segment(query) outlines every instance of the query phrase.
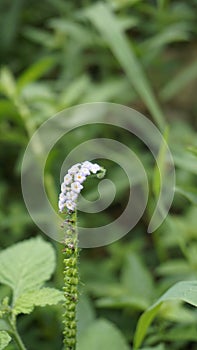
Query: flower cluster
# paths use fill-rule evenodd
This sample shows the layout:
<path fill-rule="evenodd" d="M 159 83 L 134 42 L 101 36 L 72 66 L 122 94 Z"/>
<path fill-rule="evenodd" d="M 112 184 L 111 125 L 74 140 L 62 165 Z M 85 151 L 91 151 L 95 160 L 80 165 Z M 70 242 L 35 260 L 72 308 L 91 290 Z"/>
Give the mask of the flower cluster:
<path fill-rule="evenodd" d="M 59 211 L 62 212 L 67 208 L 67 210 L 74 212 L 75 208 L 76 208 L 77 200 L 79 194 L 83 188 L 83 187 L 82 183 L 85 181 L 87 176 L 91 174 L 95 174 L 100 171 L 105 170 L 98 165 L 99 164 L 88 162 L 90 161 L 86 161 L 84 162 L 75 164 L 69 169 L 67 174 L 64 176 L 64 180 L 61 186 L 61 192 L 59 196 Z"/>

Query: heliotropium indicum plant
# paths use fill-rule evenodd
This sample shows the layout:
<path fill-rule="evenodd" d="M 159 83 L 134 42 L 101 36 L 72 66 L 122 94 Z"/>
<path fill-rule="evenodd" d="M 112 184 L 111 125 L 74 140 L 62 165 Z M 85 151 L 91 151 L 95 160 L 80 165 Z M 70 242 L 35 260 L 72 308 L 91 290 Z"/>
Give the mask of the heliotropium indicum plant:
<path fill-rule="evenodd" d="M 65 214 L 64 229 L 65 229 L 64 246 L 63 252 L 64 256 L 64 287 L 63 287 L 65 299 L 65 312 L 63 316 L 64 328 L 64 340 L 65 350 L 76 350 L 77 321 L 76 323 L 76 309 L 78 298 L 78 286 L 79 282 L 78 263 L 79 250 L 78 245 L 77 215 L 77 203 L 78 197 L 83 187 L 84 182 L 88 176 L 95 176 L 100 179 L 104 177 L 106 170 L 98 164 L 87 161 L 84 162 L 75 164 L 69 169 L 67 174 L 64 176 L 64 180 L 61 186 L 61 192 L 59 196 L 59 211 Z"/>

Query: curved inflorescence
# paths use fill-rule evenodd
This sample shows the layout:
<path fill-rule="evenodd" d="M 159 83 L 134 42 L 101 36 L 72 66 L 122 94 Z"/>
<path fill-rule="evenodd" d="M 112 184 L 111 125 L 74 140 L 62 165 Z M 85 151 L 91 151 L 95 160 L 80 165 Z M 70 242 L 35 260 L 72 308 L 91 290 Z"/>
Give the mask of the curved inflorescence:
<path fill-rule="evenodd" d="M 75 164 L 69 169 L 67 174 L 64 176 L 64 180 L 61 186 L 61 192 L 59 196 L 59 211 L 62 212 L 66 209 L 72 212 L 74 212 L 76 208 L 77 204 L 77 199 L 83 187 L 82 183 L 86 180 L 87 176 L 91 175 L 92 174 L 98 174 L 98 172 L 103 172 L 103 177 L 104 175 L 104 168 L 103 168 L 99 165 L 95 163 L 92 163 L 88 161 L 83 162 Z"/>

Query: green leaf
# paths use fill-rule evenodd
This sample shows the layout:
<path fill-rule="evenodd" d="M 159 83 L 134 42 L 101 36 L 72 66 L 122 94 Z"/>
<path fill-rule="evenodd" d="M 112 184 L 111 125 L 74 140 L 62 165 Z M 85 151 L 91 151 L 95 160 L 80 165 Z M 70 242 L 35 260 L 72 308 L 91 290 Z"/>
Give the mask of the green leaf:
<path fill-rule="evenodd" d="M 145 310 L 150 304 L 154 292 L 154 288 L 153 281 L 151 275 L 146 267 L 143 262 L 138 255 L 133 252 L 129 252 L 128 254 L 125 254 L 125 261 L 123 266 L 121 275 L 120 279 L 120 283 L 107 285 L 108 284 L 102 284 L 101 288 L 94 282 L 95 289 L 97 289 L 96 294 L 98 296 L 105 296 L 100 298 L 96 302 L 96 306 L 103 308 L 126 309 L 126 310 L 130 309 Z M 146 293 L 143 291 L 146 290 Z"/>
<path fill-rule="evenodd" d="M 8 98 L 13 99 L 16 97 L 16 85 L 14 77 L 11 71 L 7 67 L 3 67 L 1 70 L 0 75 L 0 89 Z"/>
<path fill-rule="evenodd" d="M 62 19 L 57 18 L 53 18 L 49 20 L 49 27 L 54 29 L 59 32 L 70 36 L 72 40 L 78 43 L 80 43 L 80 47 L 81 46 L 87 47 L 87 45 L 94 45 L 97 39 L 93 32 L 87 29 L 83 26 L 76 22 L 70 21 L 66 18 Z"/>
<path fill-rule="evenodd" d="M 20 14 L 21 16 L 23 6 L 25 5 L 23 0 L 14 0 L 10 3 L 9 10 L 10 11 L 6 11 L 1 17 L 1 51 L 3 56 L 3 52 L 5 49 L 6 56 L 9 55 L 9 48 L 14 47 L 15 41 L 17 35 L 15 34 L 17 33 L 20 20 Z M 3 4 L 1 1 L 1 12 L 3 9 Z"/>
<path fill-rule="evenodd" d="M 41 59 L 32 65 L 26 70 L 20 76 L 17 82 L 17 87 L 19 90 L 20 91 L 24 86 L 37 80 L 41 77 L 47 72 L 54 66 L 56 62 L 53 56 L 48 56 Z"/>
<path fill-rule="evenodd" d="M 27 292 L 21 295 L 17 300 L 14 307 L 13 311 L 15 315 L 17 315 L 21 313 L 25 314 L 29 314 L 33 311 L 34 307 L 39 306 L 43 307 L 47 305 L 55 305 L 64 300 L 64 297 L 63 292 L 53 288 L 43 288 L 41 289 Z"/>
<path fill-rule="evenodd" d="M 176 341 L 174 342 L 183 341 L 187 341 L 191 342 L 192 341 L 197 342 L 197 335 L 196 328 L 196 324 L 194 323 L 195 324 L 183 325 L 183 324 L 176 326 L 171 329 L 168 329 L 168 332 L 162 332 L 161 336 L 163 340 L 168 341 Z"/>
<path fill-rule="evenodd" d="M 134 48 L 132 45 L 131 41 L 128 40 L 125 34 L 122 30 L 115 16 L 111 11 L 109 7 L 103 3 L 99 3 L 85 10 L 85 13 L 102 35 L 104 39 L 108 44 L 113 53 L 126 73 L 132 84 L 139 95 L 147 106 L 151 112 L 154 119 L 157 124 L 163 129 L 165 122 L 163 114 L 158 104 L 154 95 L 151 87 L 135 54 Z"/>
<path fill-rule="evenodd" d="M 122 102 L 124 97 L 124 100 L 131 101 L 133 97 L 137 97 L 134 91 L 130 91 L 130 84 L 126 79 L 122 79 L 118 78 L 119 79 L 111 79 L 98 84 L 99 83 L 95 84 L 92 83 L 87 90 L 85 95 L 82 99 L 82 103 L 86 102 L 105 101 L 113 101 L 118 102 L 118 98 Z"/>
<path fill-rule="evenodd" d="M 147 311 L 143 313 L 138 322 L 136 331 L 134 339 L 134 344 L 135 350 L 139 348 L 144 338 L 148 328 L 151 323 L 160 309 L 164 302 L 166 302 L 174 300 L 178 300 L 186 302 L 194 306 L 197 306 L 197 282 L 195 281 L 181 281 L 183 282 L 179 282 L 173 286 L 156 301 L 158 302 L 154 303 L 151 307 L 149 307 Z"/>
<path fill-rule="evenodd" d="M 11 338 L 8 334 L 8 333 L 4 331 L 0 331 L 0 350 L 2 350 L 8 345 L 11 340 Z"/>
<path fill-rule="evenodd" d="M 160 308 L 161 304 L 157 304 L 153 309 L 152 308 L 150 313 L 149 310 L 144 313 L 143 313 L 138 322 L 136 332 L 134 338 L 134 349 L 138 349 L 142 342 L 145 336 L 147 330 L 149 326 L 155 317 Z"/>
<path fill-rule="evenodd" d="M 147 308 L 148 304 L 146 299 L 142 297 L 138 297 L 126 295 L 124 295 L 128 292 L 124 291 L 124 294 L 120 296 L 105 297 L 101 298 L 97 301 L 96 302 L 96 306 L 103 308 L 123 309 L 124 307 L 126 310 L 131 309 L 141 310 L 143 311 Z"/>
<path fill-rule="evenodd" d="M 143 49 L 145 53 L 145 51 L 149 54 L 155 51 L 161 50 L 162 48 L 171 43 L 176 41 L 183 41 L 188 40 L 189 35 L 188 32 L 188 28 L 181 24 L 179 24 L 175 23 L 167 27 L 162 31 L 158 33 L 157 32 L 155 36 L 149 38 L 142 43 Z"/>
<path fill-rule="evenodd" d="M 161 94 L 161 98 L 165 101 L 169 100 L 181 92 L 181 90 L 197 78 L 197 60 L 196 60 L 189 65 L 187 65 L 185 69 L 181 69 L 180 73 L 175 76 L 176 77 L 171 77 L 170 80 L 162 90 L 160 96 Z"/>
<path fill-rule="evenodd" d="M 38 29 L 30 26 L 26 26 L 25 32 L 23 34 L 25 38 L 29 39 L 34 42 L 43 46 L 51 49 L 52 48 L 55 46 L 56 46 L 55 39 L 51 33 L 48 32 L 50 31 Z"/>
<path fill-rule="evenodd" d="M 159 316 L 163 319 L 175 322 L 182 323 L 194 323 L 196 320 L 193 310 L 188 309 L 180 300 L 173 300 L 171 301 L 165 301 L 162 305 L 159 312 Z"/>
<path fill-rule="evenodd" d="M 169 129 L 166 126 L 164 133 L 164 137 L 161 145 L 160 146 L 159 153 L 157 157 L 157 163 L 154 169 L 153 180 L 153 190 L 156 197 L 158 197 L 160 192 L 160 190 L 162 187 L 163 182 L 164 184 L 166 171 L 167 165 L 167 156 L 166 154 L 167 150 L 167 146 Z"/>
<path fill-rule="evenodd" d="M 16 123 L 20 123 L 20 118 L 18 114 L 17 113 L 16 109 L 13 104 L 10 100 L 3 98 L 5 99 L 0 99 L 0 119 L 1 121 L 4 120 L 12 119 L 16 121 Z"/>
<path fill-rule="evenodd" d="M 176 166 L 187 171 L 192 173 L 197 174 L 197 164 L 196 159 L 193 154 L 190 154 L 180 147 L 176 149 L 173 154 L 173 158 Z"/>
<path fill-rule="evenodd" d="M 62 92 L 59 98 L 59 102 L 60 106 L 64 108 L 73 104 L 79 101 L 79 98 L 81 98 L 86 90 L 87 90 L 90 83 L 89 79 L 87 75 L 83 75 L 72 82 L 66 87 L 65 91 Z"/>
<path fill-rule="evenodd" d="M 0 254 L 0 283 L 8 285 L 12 288 L 15 301 L 22 293 L 29 291 L 34 290 L 41 287 L 45 281 L 49 279 L 54 271 L 55 263 L 55 256 L 54 251 L 51 245 L 38 237 L 39 238 L 34 238 L 24 241 L 4 250 Z"/>
<path fill-rule="evenodd" d="M 151 275 L 146 267 L 138 255 L 134 253 L 131 253 L 126 256 L 126 260 L 122 270 L 121 281 L 123 285 L 128 291 L 130 296 L 134 297 L 137 299 L 141 299 L 147 301 L 145 302 L 150 302 L 151 296 L 152 298 L 154 288 L 153 283 L 153 281 Z M 143 292 L 146 291 L 146 293 Z"/>
<path fill-rule="evenodd" d="M 197 192 L 196 188 L 186 186 L 182 187 L 184 186 L 180 186 L 176 187 L 176 192 L 180 193 L 181 194 L 185 197 L 191 202 L 195 205 L 197 205 Z"/>
<path fill-rule="evenodd" d="M 195 156 L 197 157 L 197 147 L 191 146 L 190 146 L 186 149 Z"/>
<path fill-rule="evenodd" d="M 157 274 L 161 276 L 180 275 L 185 275 L 185 276 L 191 273 L 191 267 L 185 259 L 169 259 L 168 261 L 163 263 L 159 265 L 156 269 Z"/>
<path fill-rule="evenodd" d="M 2 331 L 11 332 L 12 330 L 10 324 L 6 321 L 8 320 L 3 319 L 0 319 L 0 330 Z"/>
<path fill-rule="evenodd" d="M 140 349 L 143 350 L 165 350 L 165 348 L 164 344 L 160 344 L 157 346 L 151 347 L 147 347 Z"/>
<path fill-rule="evenodd" d="M 96 316 L 93 308 L 90 302 L 90 301 L 86 295 L 82 295 L 79 299 L 79 303 L 77 305 L 77 313 L 78 327 L 77 325 L 78 336 L 84 332 L 84 330 L 88 328 L 94 321 Z"/>
<path fill-rule="evenodd" d="M 94 322 L 80 338 L 77 346 L 77 350 L 84 350 L 91 349 L 98 350 L 102 349 L 125 350 L 130 350 L 130 348 L 127 344 L 122 334 L 111 322 L 104 320 L 98 320 Z"/>

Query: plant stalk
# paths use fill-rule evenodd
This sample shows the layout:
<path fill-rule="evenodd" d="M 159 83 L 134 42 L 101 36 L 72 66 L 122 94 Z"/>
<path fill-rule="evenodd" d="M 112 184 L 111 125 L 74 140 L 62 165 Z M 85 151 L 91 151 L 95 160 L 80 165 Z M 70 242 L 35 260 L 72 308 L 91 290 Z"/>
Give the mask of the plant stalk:
<path fill-rule="evenodd" d="M 19 350 L 27 350 L 18 332 L 16 328 L 15 328 L 12 334 L 12 336 L 14 340 L 17 345 Z"/>
<path fill-rule="evenodd" d="M 65 299 L 64 305 L 65 311 L 63 315 L 64 331 L 63 330 L 64 340 L 64 350 L 75 350 L 76 348 L 77 323 L 76 318 L 76 311 L 78 299 L 78 285 L 79 281 L 78 264 L 78 260 L 79 252 L 78 243 L 77 220 L 76 211 L 75 213 L 70 214 L 65 222 L 66 226 L 66 233 L 64 243 L 63 255 L 64 259 L 63 261 L 64 269 L 64 286 L 63 288 Z"/>

